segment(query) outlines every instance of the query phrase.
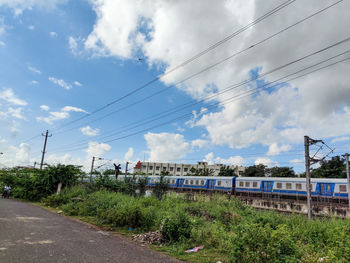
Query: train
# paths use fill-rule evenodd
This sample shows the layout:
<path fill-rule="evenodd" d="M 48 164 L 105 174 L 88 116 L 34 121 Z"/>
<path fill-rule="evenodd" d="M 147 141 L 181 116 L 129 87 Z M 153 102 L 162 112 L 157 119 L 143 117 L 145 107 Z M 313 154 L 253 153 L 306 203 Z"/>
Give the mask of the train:
<path fill-rule="evenodd" d="M 221 192 L 241 196 L 253 196 L 274 197 L 291 199 L 289 198 L 306 199 L 307 194 L 305 178 L 291 178 L 269 177 L 218 177 L 212 176 L 208 177 L 190 176 L 164 176 L 167 181 L 170 189 L 184 191 L 208 191 Z M 311 178 L 311 196 L 314 198 L 319 198 L 341 200 L 348 202 L 348 190 L 347 179 L 323 178 Z M 160 176 L 147 176 L 147 187 L 153 188 L 160 179 Z M 119 176 L 117 180 L 125 180 L 125 176 Z"/>

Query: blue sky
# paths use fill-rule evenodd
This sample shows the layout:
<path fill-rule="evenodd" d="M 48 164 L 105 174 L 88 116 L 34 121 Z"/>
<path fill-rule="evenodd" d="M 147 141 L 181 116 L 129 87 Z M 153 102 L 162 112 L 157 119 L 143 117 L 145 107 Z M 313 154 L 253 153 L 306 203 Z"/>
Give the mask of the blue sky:
<path fill-rule="evenodd" d="M 227 57 L 256 43 L 331 4 L 327 1 L 311 1 L 305 6 L 297 1 L 190 63 L 163 77 L 150 85 L 90 116 L 86 115 L 138 88 L 168 71 L 282 3 L 284 1 L 270 0 L 265 6 L 257 1 L 177 1 L 118 1 L 106 0 L 94 1 L 18 0 L 14 1 L 0 0 L 0 141 L 0 166 L 31 165 L 40 160 L 43 141 L 41 134 L 48 130 L 52 136 L 48 140 L 46 163 L 70 163 L 83 165 L 88 169 L 92 156 L 106 158 L 98 164 L 108 168 L 114 162 L 146 160 L 194 163 L 203 160 L 213 163 L 233 164 L 246 166 L 261 163 L 271 166 L 291 166 L 298 172 L 303 172 L 303 135 L 323 140 L 336 149 L 335 154 L 342 154 L 349 150 L 350 107 L 349 60 L 338 62 L 349 57 L 349 53 L 340 55 L 321 65 L 338 64 L 294 80 L 283 79 L 271 88 L 267 84 L 287 75 L 346 51 L 350 48 L 349 41 L 275 72 L 226 92 L 227 87 L 258 76 L 278 67 L 349 37 L 350 27 L 338 28 L 337 23 L 350 24 L 349 3 L 340 3 L 275 37 L 183 82 L 182 80 Z M 141 123 L 147 118 L 193 100 L 197 100 L 197 104 L 153 122 Z M 145 100 L 148 96 L 167 88 L 164 92 Z M 258 92 L 242 96 L 255 88 L 261 88 Z M 128 129 L 132 123 L 141 124 L 133 129 Z M 227 98 L 239 96 L 228 104 Z M 328 153 L 325 148 L 320 155 Z M 178 118 L 187 114 L 188 118 Z M 212 98 L 205 101 L 201 98 Z"/>

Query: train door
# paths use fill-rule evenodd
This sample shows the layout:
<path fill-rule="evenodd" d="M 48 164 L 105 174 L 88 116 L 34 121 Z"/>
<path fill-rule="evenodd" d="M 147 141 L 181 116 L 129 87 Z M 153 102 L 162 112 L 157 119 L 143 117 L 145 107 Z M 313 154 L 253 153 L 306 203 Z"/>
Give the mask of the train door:
<path fill-rule="evenodd" d="M 184 179 L 177 179 L 176 187 L 181 188 L 182 188 L 184 183 Z"/>
<path fill-rule="evenodd" d="M 333 194 L 334 188 L 334 184 L 332 183 L 319 183 L 319 195 L 324 196 L 332 196 Z"/>
<path fill-rule="evenodd" d="M 208 189 L 210 190 L 214 190 L 215 186 L 215 179 L 208 179 Z"/>
<path fill-rule="evenodd" d="M 266 192 L 271 193 L 272 191 L 273 185 L 273 181 L 262 181 L 262 186 L 261 184 L 262 190 L 262 192 Z"/>

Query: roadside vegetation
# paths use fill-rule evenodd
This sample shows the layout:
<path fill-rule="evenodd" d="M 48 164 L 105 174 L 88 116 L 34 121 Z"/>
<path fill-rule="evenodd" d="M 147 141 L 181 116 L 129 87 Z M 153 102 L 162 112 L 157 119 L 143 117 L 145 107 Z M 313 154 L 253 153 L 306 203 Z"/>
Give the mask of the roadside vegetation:
<path fill-rule="evenodd" d="M 117 182 L 108 176 L 99 176 L 95 183 L 79 185 L 76 177 L 65 182 L 66 186 L 59 195 L 54 194 L 60 177 L 56 182 L 57 174 L 48 171 L 44 172 L 45 176 L 32 174 L 26 176 L 24 171 L 7 171 L 7 174 L 0 173 L 0 184 L 7 183 L 11 180 L 14 193 L 18 193 L 19 198 L 31 200 L 40 200 L 45 205 L 62 210 L 67 215 L 78 217 L 86 221 L 132 235 L 152 231 L 160 231 L 163 240 L 152 245 L 156 248 L 179 258 L 193 262 L 312 262 L 350 262 L 350 220 L 342 220 L 333 218 L 309 220 L 305 216 L 295 215 L 286 215 L 263 211 L 257 211 L 244 205 L 237 200 L 221 195 L 188 197 L 188 195 L 165 194 L 167 181 L 163 181 L 163 185 L 157 185 L 159 194 L 145 197 L 145 184 L 135 185 L 132 181 Z M 204 245 L 204 248 L 195 253 L 186 254 L 185 250 Z M 43 193 L 35 188 L 40 186 L 47 190 Z M 24 195 L 23 189 L 32 192 Z M 55 182 L 50 189 L 48 182 Z M 38 194 L 39 198 L 34 198 Z"/>

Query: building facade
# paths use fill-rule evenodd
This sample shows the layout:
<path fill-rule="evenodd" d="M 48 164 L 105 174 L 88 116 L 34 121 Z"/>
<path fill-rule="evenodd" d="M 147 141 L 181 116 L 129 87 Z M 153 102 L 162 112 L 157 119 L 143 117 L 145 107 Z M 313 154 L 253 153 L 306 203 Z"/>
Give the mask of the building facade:
<path fill-rule="evenodd" d="M 169 163 L 149 162 L 143 162 L 139 161 L 134 168 L 134 173 L 140 173 L 148 175 L 160 175 L 162 171 L 167 172 L 172 176 L 185 176 L 189 174 L 192 167 L 201 171 L 207 169 L 212 171 L 212 176 L 218 176 L 221 168 L 226 166 L 222 164 L 216 164 L 210 165 L 206 162 L 199 162 L 196 164 Z M 242 176 L 245 169 L 245 167 L 232 165 L 233 166 L 228 166 L 235 171 L 236 176 Z"/>

